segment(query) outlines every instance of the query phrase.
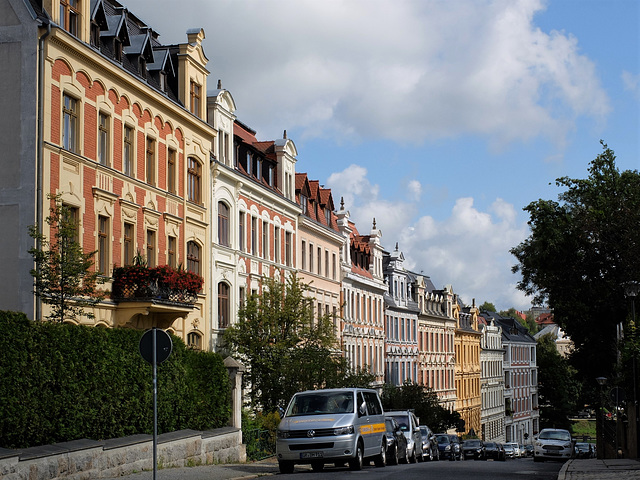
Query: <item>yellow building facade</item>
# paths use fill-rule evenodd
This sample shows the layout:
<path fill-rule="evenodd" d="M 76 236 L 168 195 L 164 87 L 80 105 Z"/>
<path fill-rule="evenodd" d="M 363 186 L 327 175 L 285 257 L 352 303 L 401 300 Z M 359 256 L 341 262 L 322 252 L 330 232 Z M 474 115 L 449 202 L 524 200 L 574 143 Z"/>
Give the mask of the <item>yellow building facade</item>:
<path fill-rule="evenodd" d="M 456 304 L 453 314 L 456 319 L 456 328 L 454 337 L 455 363 L 456 410 L 460 415 L 461 419 L 465 421 L 464 434 L 480 436 L 481 432 L 481 366 L 480 362 L 481 336 L 478 326 L 478 309 L 474 306 L 467 309 L 462 309 Z"/>

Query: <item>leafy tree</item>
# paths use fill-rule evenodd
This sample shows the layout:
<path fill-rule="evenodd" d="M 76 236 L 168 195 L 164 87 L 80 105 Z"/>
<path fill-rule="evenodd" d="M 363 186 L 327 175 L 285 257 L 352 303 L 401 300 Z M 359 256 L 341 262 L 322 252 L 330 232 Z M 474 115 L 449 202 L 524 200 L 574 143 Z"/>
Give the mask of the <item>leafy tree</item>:
<path fill-rule="evenodd" d="M 483 304 L 478 307 L 480 311 L 492 312 L 496 312 L 497 311 L 495 306 L 493 303 L 486 301 Z"/>
<path fill-rule="evenodd" d="M 520 272 L 522 277 L 518 284 L 519 289 L 532 296 L 535 304 L 547 304 L 553 309 L 555 320 L 571 338 L 576 347 L 571 360 L 585 380 L 595 385 L 595 376 L 615 378 L 617 343 L 617 324 L 623 322 L 628 330 L 628 310 L 623 288 L 625 282 L 637 280 L 640 273 L 640 245 L 638 234 L 640 223 L 640 175 L 637 170 L 620 172 L 616 167 L 614 152 L 602 142 L 603 152 L 590 163 L 588 179 L 558 178 L 555 185 L 564 188 L 557 201 L 539 199 L 523 209 L 529 213 L 530 236 L 511 251 L 519 263 L 513 267 L 514 273 Z M 623 368 L 621 374 L 627 376 L 627 382 L 631 383 L 631 368 Z"/>
<path fill-rule="evenodd" d="M 227 329 L 224 337 L 228 347 L 247 364 L 247 373 L 244 377 L 250 386 L 250 401 L 255 410 L 271 412 L 284 405 L 295 392 L 308 389 L 344 386 L 367 386 L 374 378 L 365 372 L 351 371 L 342 355 L 331 316 L 325 315 L 318 318 L 314 315 L 313 300 L 307 296 L 308 286 L 300 281 L 295 274 L 288 277 L 285 282 L 275 278 L 264 278 L 261 295 L 253 295 L 248 298 L 245 305 L 239 310 L 239 322 Z"/>
<path fill-rule="evenodd" d="M 540 428 L 559 428 L 570 429 L 571 423 L 569 416 L 575 414 L 577 407 L 577 401 L 580 391 L 580 384 L 576 378 L 576 372 L 565 358 L 561 356 L 556 347 L 555 340 L 552 334 L 541 336 L 537 343 L 538 386 L 539 390 L 540 422 Z"/>
<path fill-rule="evenodd" d="M 400 387 L 388 384 L 384 384 L 381 398 L 384 410 L 403 410 L 412 409 L 415 413 L 422 425 L 427 425 L 435 432 L 443 432 L 451 428 L 457 427 L 460 419 L 459 413 L 454 411 L 450 411 L 441 406 L 435 393 L 432 389 L 409 381 Z"/>
<path fill-rule="evenodd" d="M 510 318 L 514 318 L 528 330 L 531 335 L 533 335 L 538 332 L 539 328 L 533 316 L 530 312 L 525 315 L 525 319 L 523 319 L 520 312 L 512 307 L 507 310 L 499 312 L 501 316 Z"/>
<path fill-rule="evenodd" d="M 40 232 L 37 225 L 29 226 L 29 234 L 37 243 L 29 251 L 34 260 L 35 266 L 30 272 L 34 279 L 35 294 L 46 304 L 51 306 L 50 314 L 45 318 L 55 321 L 75 320 L 79 315 L 93 318 L 93 314 L 84 309 L 99 303 L 104 297 L 104 292 L 96 289 L 97 284 L 105 283 L 99 272 L 93 270 L 95 250 L 86 254 L 77 239 L 79 226 L 69 207 L 62 203 L 60 195 L 48 195 L 52 203 L 49 216 L 45 219 L 50 231 L 50 236 Z"/>

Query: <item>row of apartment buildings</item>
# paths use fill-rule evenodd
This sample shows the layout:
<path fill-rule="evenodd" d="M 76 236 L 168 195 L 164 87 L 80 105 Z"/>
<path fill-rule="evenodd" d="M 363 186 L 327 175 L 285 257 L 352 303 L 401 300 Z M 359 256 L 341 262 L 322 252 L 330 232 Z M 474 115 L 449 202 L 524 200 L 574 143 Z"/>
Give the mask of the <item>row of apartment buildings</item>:
<path fill-rule="evenodd" d="M 185 44 L 163 45 L 152 28 L 116 0 L 0 0 L 1 112 L 3 174 L 0 178 L 0 217 L 5 227 L 0 250 L 0 309 L 24 311 L 32 318 L 43 318 L 47 307 L 34 299 L 28 226 L 42 225 L 51 204 L 48 194 L 58 195 L 79 221 L 78 239 L 86 251 L 96 251 L 96 268 L 108 278 L 114 266 L 130 265 L 137 251 L 144 255 L 149 265 L 183 266 L 205 278 L 204 287 L 194 302 L 168 302 L 149 299 L 108 298 L 94 308 L 94 317 L 83 322 L 104 327 L 166 328 L 195 349 L 221 350 L 223 330 L 237 321 L 238 309 L 248 295 L 259 292 L 261 278 L 296 273 L 309 287 L 317 314 L 331 314 L 345 355 L 354 368 L 367 368 L 375 377 L 375 386 L 411 381 L 433 388 L 445 407 L 459 412 L 470 429 L 488 439 L 523 441 L 537 430 L 535 342 L 516 321 L 481 312 L 474 306 L 465 308 L 450 285 L 438 289 L 429 277 L 407 270 L 399 246 L 386 251 L 376 221 L 359 231 L 342 200 L 336 202 L 332 191 L 296 169 L 298 150 L 286 132 L 277 140 L 260 141 L 256 132 L 237 118 L 235 98 L 220 82 L 210 89 L 202 29 L 188 30 Z"/>

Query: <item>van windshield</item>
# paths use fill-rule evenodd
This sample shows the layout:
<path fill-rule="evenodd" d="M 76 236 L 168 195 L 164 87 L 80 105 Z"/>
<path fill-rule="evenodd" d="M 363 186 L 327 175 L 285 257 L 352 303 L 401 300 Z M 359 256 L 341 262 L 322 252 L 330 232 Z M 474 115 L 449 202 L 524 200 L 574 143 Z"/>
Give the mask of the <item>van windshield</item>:
<path fill-rule="evenodd" d="M 312 392 L 303 394 L 296 394 L 287 411 L 285 416 L 315 415 L 319 414 L 354 413 L 354 397 L 353 392 Z"/>

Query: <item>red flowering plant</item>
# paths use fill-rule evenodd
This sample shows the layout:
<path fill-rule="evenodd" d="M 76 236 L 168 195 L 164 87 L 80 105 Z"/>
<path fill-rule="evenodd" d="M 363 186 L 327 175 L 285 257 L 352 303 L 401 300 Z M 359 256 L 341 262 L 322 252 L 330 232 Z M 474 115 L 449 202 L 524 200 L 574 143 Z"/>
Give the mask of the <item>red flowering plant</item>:
<path fill-rule="evenodd" d="M 150 269 L 143 265 L 128 265 L 114 268 L 113 274 L 112 297 L 117 298 L 145 297 L 149 295 L 149 287 L 152 277 Z"/>

